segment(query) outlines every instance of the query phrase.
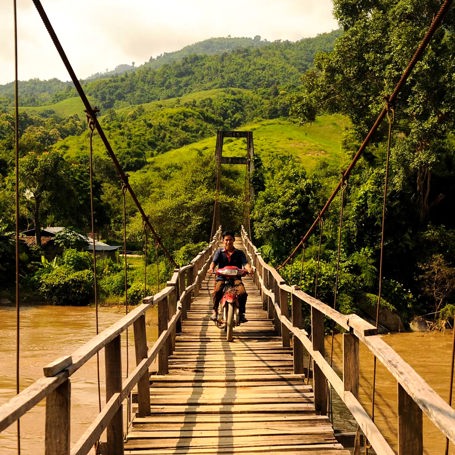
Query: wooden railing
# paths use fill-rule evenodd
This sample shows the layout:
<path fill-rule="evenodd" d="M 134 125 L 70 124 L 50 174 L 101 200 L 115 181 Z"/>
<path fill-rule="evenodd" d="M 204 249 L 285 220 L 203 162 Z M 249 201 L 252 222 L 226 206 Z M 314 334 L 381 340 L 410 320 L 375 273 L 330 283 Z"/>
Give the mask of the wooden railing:
<path fill-rule="evenodd" d="M 453 443 L 455 443 L 455 410 L 451 407 L 378 335 L 375 327 L 354 314 L 344 315 L 295 287 L 288 286 L 276 270 L 265 263 L 260 254 L 250 240 L 246 231 L 242 229 L 242 238 L 249 257 L 256 270 L 255 279 L 262 295 L 264 308 L 268 310 L 269 317 L 275 321 L 276 329 L 281 333 L 284 346 L 293 346 L 294 368 L 295 373 L 303 373 L 304 350 L 311 357 L 313 365 L 313 384 L 316 409 L 324 415 L 328 410 L 328 382 L 349 410 L 367 439 L 377 454 L 391 455 L 396 453 L 385 439 L 368 413 L 359 401 L 359 382 L 360 376 L 359 343 L 363 343 L 376 359 L 380 361 L 396 380 L 398 392 L 397 428 L 398 442 L 398 455 L 423 455 L 423 425 L 422 412 Z M 326 359 L 324 348 L 325 322 L 326 318 L 335 322 L 343 332 L 343 365 L 341 378 Z M 311 336 L 303 329 L 302 310 L 304 304 L 311 310 Z"/>
<path fill-rule="evenodd" d="M 175 270 L 166 287 L 154 296 L 145 298 L 143 303 L 135 308 L 124 317 L 68 356 L 63 357 L 44 367 L 44 376 L 0 407 L 0 433 L 45 399 L 46 403 L 45 416 L 45 455 L 86 455 L 100 440 L 102 433 L 106 430 L 106 446 L 103 452 L 113 455 L 123 454 L 123 404 L 136 387 L 138 405 L 138 415 L 143 416 L 150 414 L 150 391 L 149 368 L 154 360 L 158 359 L 158 372 L 167 373 L 168 357 L 172 352 L 175 341 L 175 335 L 180 329 L 181 320 L 185 318 L 193 295 L 197 295 L 215 249 L 219 243 L 220 231 L 218 231 L 207 249 L 195 257 L 189 265 Z M 74 446 L 70 447 L 71 376 L 91 359 L 104 349 L 106 401 L 100 412 Z M 122 356 L 121 335 L 126 335 L 130 326 L 133 327 L 136 367 L 122 380 Z M 146 314 L 154 305 L 158 306 L 158 338 L 149 349 L 146 328 Z"/>

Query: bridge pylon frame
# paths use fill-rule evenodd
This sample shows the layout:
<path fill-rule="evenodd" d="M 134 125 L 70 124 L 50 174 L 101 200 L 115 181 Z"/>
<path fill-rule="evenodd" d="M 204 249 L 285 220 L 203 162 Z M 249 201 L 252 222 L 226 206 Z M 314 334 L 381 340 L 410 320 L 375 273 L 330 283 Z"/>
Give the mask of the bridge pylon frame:
<path fill-rule="evenodd" d="M 254 190 L 252 184 L 252 175 L 254 171 L 254 154 L 253 131 L 218 131 L 217 135 L 215 151 L 216 171 L 216 191 L 211 237 L 213 237 L 221 222 L 221 217 L 219 200 L 219 196 L 221 188 L 221 174 L 222 164 L 235 164 L 246 165 L 246 172 L 248 183 L 245 196 L 244 215 L 244 227 L 251 239 L 251 227 L 249 214 L 250 210 L 251 202 L 254 196 Z M 225 138 L 246 138 L 246 156 L 240 157 L 227 157 L 223 156 L 223 147 Z"/>

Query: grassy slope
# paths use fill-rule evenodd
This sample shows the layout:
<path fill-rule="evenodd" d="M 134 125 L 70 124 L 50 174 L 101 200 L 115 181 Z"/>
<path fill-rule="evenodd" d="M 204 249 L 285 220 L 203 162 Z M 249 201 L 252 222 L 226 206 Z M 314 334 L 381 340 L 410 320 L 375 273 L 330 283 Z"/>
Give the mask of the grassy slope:
<path fill-rule="evenodd" d="M 54 111 L 58 115 L 62 117 L 68 117 L 77 114 L 81 117 L 84 117 L 85 115 L 84 111 L 85 109 L 83 104 L 79 97 L 72 97 L 51 105 L 35 107 L 24 107 L 20 109 L 27 112 L 34 112 L 38 113 L 48 111 Z"/>
<path fill-rule="evenodd" d="M 312 172 L 324 162 L 335 172 L 344 169 L 347 165 L 346 154 L 341 151 L 341 143 L 344 131 L 349 124 L 348 120 L 340 115 L 325 115 L 317 118 L 315 122 L 303 125 L 299 125 L 285 119 L 265 120 L 245 125 L 242 130 L 253 131 L 255 153 L 260 155 L 265 165 L 275 153 L 288 153 L 299 157 L 308 172 Z M 164 168 L 170 164 L 194 160 L 201 154 L 207 155 L 214 154 L 215 149 L 216 137 L 214 136 L 152 158 L 150 162 Z M 142 105 L 145 111 L 153 115 L 154 111 L 170 108 L 206 98 L 215 98 L 224 91 L 219 89 L 190 94 L 179 99 L 163 100 Z M 48 106 L 27 109 L 38 111 L 49 109 L 63 116 L 75 114 L 83 115 L 84 111 L 83 103 L 76 97 Z M 246 140 L 226 139 L 223 151 L 224 156 L 246 156 Z M 88 149 L 88 138 L 84 135 L 80 137 L 70 137 L 56 146 L 68 151 Z M 135 110 L 139 106 L 132 106 L 118 110 L 119 114 L 123 112 L 127 113 Z M 94 148 L 103 154 L 104 146 L 97 139 Z M 115 138 L 110 139 L 115 152 Z M 103 124 L 103 119 L 101 115 L 99 123 Z"/>
<path fill-rule="evenodd" d="M 309 173 L 324 161 L 331 167 L 343 169 L 347 163 L 345 154 L 341 151 L 341 142 L 344 131 L 348 124 L 348 120 L 340 115 L 325 115 L 317 118 L 315 122 L 301 126 L 286 120 L 268 120 L 246 125 L 241 129 L 245 131 L 253 131 L 255 153 L 260 155 L 265 163 L 274 153 L 289 153 L 299 157 Z M 162 166 L 176 162 L 181 162 L 196 159 L 199 153 L 214 153 L 216 141 L 215 136 L 198 142 L 166 153 L 151 159 L 156 164 Z M 227 156 L 244 156 L 246 152 L 245 140 L 226 139 L 222 153 Z"/>

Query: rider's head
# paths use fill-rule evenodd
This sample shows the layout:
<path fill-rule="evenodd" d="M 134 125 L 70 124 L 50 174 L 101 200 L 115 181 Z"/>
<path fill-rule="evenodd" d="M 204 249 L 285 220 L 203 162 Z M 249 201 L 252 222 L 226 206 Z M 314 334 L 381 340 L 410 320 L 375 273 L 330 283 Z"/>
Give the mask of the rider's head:
<path fill-rule="evenodd" d="M 224 246 L 225 250 L 229 251 L 233 251 L 234 247 L 234 243 L 235 239 L 234 233 L 230 231 L 224 231 L 222 235 Z"/>
<path fill-rule="evenodd" d="M 235 235 L 233 231 L 227 231 L 229 230 L 222 232 L 222 238 L 224 241 L 225 237 L 232 237 L 233 240 L 235 240 Z"/>

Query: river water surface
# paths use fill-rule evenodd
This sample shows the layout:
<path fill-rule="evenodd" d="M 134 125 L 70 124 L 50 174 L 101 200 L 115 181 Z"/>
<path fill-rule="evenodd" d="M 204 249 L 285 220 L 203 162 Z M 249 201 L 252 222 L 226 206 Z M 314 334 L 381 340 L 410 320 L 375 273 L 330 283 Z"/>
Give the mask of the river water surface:
<path fill-rule="evenodd" d="M 444 333 L 438 332 L 430 332 L 420 333 L 414 332 L 383 335 L 383 340 L 389 345 L 447 402 L 449 401 L 450 372 L 453 337 L 451 330 Z M 386 439 L 398 454 L 397 443 L 397 383 L 378 360 L 376 370 L 374 415 L 376 424 Z M 360 382 L 359 399 L 365 408 L 371 416 L 372 406 L 374 371 L 374 360 L 368 350 L 360 343 Z M 424 415 L 423 424 L 424 455 L 445 455 L 445 438 L 442 434 Z M 339 408 L 334 410 L 335 419 L 334 426 L 348 431 L 357 429 L 350 419 L 350 415 Z M 338 335 L 333 340 L 334 353 L 333 360 L 335 365 L 340 367 L 342 363 L 341 352 L 342 336 Z M 326 341 L 326 353 L 331 351 L 332 340 L 330 336 Z M 450 445 L 449 455 L 455 455 L 455 447 Z"/>
<path fill-rule="evenodd" d="M 24 389 L 43 376 L 43 367 L 60 357 L 69 355 L 96 335 L 96 311 L 94 307 L 38 306 L 20 308 L 20 390 Z M 97 362 L 95 357 L 71 377 L 72 415 L 71 440 L 74 444 L 99 411 Z M 16 309 L 11 307 L 0 307 L 0 406 L 16 394 Z M 30 411 L 20 421 L 21 453 L 31 455 L 45 454 L 43 438 L 45 401 L 36 408 Z M 0 455 L 17 455 L 17 428 L 14 424 L 0 434 Z M 124 316 L 126 311 L 124 307 L 98 307 L 99 332 Z M 147 321 L 149 336 L 156 340 L 156 312 L 152 310 Z M 123 367 L 125 377 L 127 364 L 134 365 L 133 342 L 128 342 L 130 356 L 123 355 Z M 101 402 L 105 403 L 104 386 L 104 358 L 100 357 L 101 385 Z M 126 337 L 122 337 L 122 345 L 126 346 Z"/>
<path fill-rule="evenodd" d="M 95 308 L 89 307 L 34 306 L 20 309 L 20 353 L 21 391 L 42 376 L 42 367 L 62 356 L 68 355 L 91 339 L 95 334 Z M 447 401 L 448 397 L 452 343 L 452 333 L 407 333 L 384 335 L 384 340 L 393 348 Z M 72 395 L 72 443 L 76 442 L 98 412 L 98 388 L 96 359 L 95 358 L 71 377 Z M 0 307 L 0 406 L 15 395 L 16 335 L 16 308 Z M 391 444 L 396 447 L 396 407 L 397 385 L 389 373 L 378 363 L 376 379 L 375 408 L 375 421 Z M 21 418 L 21 454 L 43 455 L 44 402 Z M 373 359 L 361 345 L 361 372 L 360 399 L 370 413 L 371 406 L 373 374 Z M 426 455 L 444 454 L 445 440 L 441 433 L 424 419 L 424 443 Z M 12 425 L 9 429 L 0 434 L 0 455 L 15 455 L 17 451 L 16 425 Z M 100 331 L 126 315 L 123 307 L 99 307 Z M 334 403 L 334 427 L 345 430 L 355 430 L 348 413 Z M 342 336 L 336 336 L 333 341 L 333 360 L 335 365 L 340 365 Z M 147 325 L 150 339 L 156 339 L 156 311 L 148 316 Z M 130 359 L 122 362 L 134 364 L 133 342 L 129 344 Z M 332 340 L 328 337 L 326 350 L 330 353 Z M 451 445 L 450 454 L 455 455 L 455 448 Z M 101 371 L 105 361 L 100 358 Z M 102 402 L 104 402 L 104 390 L 102 390 Z M 127 343 L 122 336 L 122 344 Z"/>

